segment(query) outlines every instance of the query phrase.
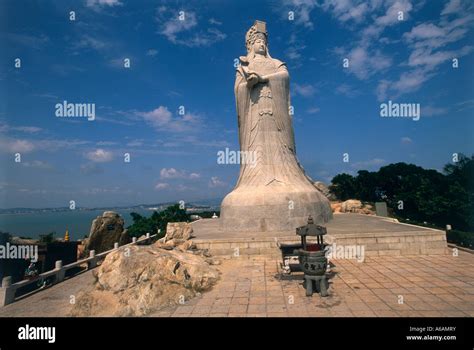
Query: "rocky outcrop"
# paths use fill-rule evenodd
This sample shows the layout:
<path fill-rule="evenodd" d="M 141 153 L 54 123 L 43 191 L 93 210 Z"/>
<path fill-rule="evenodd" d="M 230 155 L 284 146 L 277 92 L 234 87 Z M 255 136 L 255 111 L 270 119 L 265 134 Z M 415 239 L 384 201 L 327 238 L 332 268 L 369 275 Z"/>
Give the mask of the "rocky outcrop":
<path fill-rule="evenodd" d="M 132 242 L 126 230 L 124 230 L 124 220 L 118 213 L 111 211 L 107 211 L 93 220 L 89 237 L 85 243 L 85 248 L 86 252 L 93 250 L 95 250 L 96 254 L 113 248 L 115 242 L 118 242 L 120 246 Z"/>
<path fill-rule="evenodd" d="M 343 203 L 339 202 L 331 202 L 331 208 L 333 213 L 338 214 L 336 213 L 341 213 L 341 204 Z"/>
<path fill-rule="evenodd" d="M 167 250 L 161 248 L 161 241 L 151 246 L 131 246 L 128 254 L 121 250 L 110 253 L 96 272 L 97 281 L 93 292 L 80 293 L 70 314 L 72 316 L 142 316 L 167 307 L 177 305 L 209 289 L 218 279 L 219 273 L 212 265 L 213 261 L 188 250 L 177 249 Z"/>
<path fill-rule="evenodd" d="M 173 239 L 186 240 L 190 239 L 192 237 L 193 229 L 191 224 L 184 222 L 171 222 L 167 224 L 166 233 L 164 240 L 165 242 Z"/>
<path fill-rule="evenodd" d="M 336 200 L 336 196 L 330 192 L 330 191 L 327 185 L 320 181 L 315 181 L 317 182 L 313 182 L 313 185 L 327 198 L 331 201 L 332 201 Z"/>
<path fill-rule="evenodd" d="M 142 316 L 169 307 L 181 304 L 207 290 L 218 281 L 219 273 L 212 265 L 219 265 L 220 261 L 211 258 L 207 250 L 199 250 L 190 238 L 192 231 L 191 225 L 183 222 L 168 224 L 167 235 L 150 246 L 134 245 L 111 252 L 94 273 L 96 280 L 93 291 L 80 292 L 69 316 Z"/>
<path fill-rule="evenodd" d="M 372 205 L 364 204 L 359 200 L 350 199 L 343 202 L 331 202 L 331 206 L 333 213 L 354 213 L 370 215 L 376 215 Z"/>

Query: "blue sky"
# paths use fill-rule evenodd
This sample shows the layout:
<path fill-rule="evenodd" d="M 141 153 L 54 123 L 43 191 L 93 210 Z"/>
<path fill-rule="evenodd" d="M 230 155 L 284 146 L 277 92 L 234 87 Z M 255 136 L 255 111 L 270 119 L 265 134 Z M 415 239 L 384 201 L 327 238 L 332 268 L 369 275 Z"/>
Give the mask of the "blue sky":
<path fill-rule="evenodd" d="M 403 161 L 439 170 L 452 159 L 452 153 L 473 154 L 473 40 L 474 10 L 471 1 L 383 1 L 329 0 L 233 1 L 146 1 L 108 0 L 58 1 L 1 1 L 0 10 L 0 208 L 68 206 L 72 199 L 79 206 L 109 206 L 182 200 L 191 201 L 222 197 L 232 189 L 238 176 L 238 165 L 217 165 L 217 152 L 226 149 L 239 150 L 233 86 L 235 76 L 234 59 L 245 54 L 245 34 L 256 18 L 267 22 L 270 55 L 287 63 L 290 72 L 292 104 L 295 110 L 294 125 L 298 158 L 311 178 L 328 183 L 333 176 L 342 172 L 354 174 L 360 169 L 375 170 L 386 164 Z M 408 118 L 380 118 L 380 104 L 389 101 L 421 104 L 421 117 L 418 122 Z M 55 117 L 55 105 L 64 101 L 75 103 L 95 103 L 96 119 Z M 130 164 L 123 161 L 123 153 L 130 153 Z M 458 58 L 459 68 L 452 68 L 452 58 Z M 21 58 L 21 68 L 15 68 L 15 58 Z M 343 58 L 349 58 L 349 68 L 343 68 Z M 185 21 L 178 20 L 179 11 L 184 11 Z M 343 162 L 343 153 L 349 153 L 349 163 Z M 75 11 L 76 21 L 70 21 L 70 11 Z M 123 61 L 128 58 L 131 68 L 124 68 Z M 21 153 L 21 162 L 15 162 L 15 153 Z M 288 20 L 290 10 L 294 13 L 294 20 Z M 184 105 L 184 116 L 177 112 Z"/>

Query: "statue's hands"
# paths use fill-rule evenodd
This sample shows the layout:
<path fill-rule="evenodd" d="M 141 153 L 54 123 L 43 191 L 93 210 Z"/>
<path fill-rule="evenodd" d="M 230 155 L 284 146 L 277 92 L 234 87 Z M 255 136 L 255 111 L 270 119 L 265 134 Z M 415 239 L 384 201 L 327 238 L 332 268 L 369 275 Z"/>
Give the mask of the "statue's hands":
<path fill-rule="evenodd" d="M 247 79 L 247 82 L 250 87 L 252 87 L 258 83 L 264 83 L 268 82 L 268 79 L 262 76 L 255 72 L 248 72 L 250 73 Z"/>
<path fill-rule="evenodd" d="M 251 73 L 247 78 L 247 84 L 250 88 L 257 84 L 259 82 L 258 75 L 254 73 Z"/>

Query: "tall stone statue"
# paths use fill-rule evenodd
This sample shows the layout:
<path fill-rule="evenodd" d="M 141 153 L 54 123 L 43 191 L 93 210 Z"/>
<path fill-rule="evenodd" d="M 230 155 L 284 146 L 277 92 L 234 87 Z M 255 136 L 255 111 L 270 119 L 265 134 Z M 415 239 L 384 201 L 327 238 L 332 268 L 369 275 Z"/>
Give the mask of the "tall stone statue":
<path fill-rule="evenodd" d="M 316 223 L 323 223 L 331 219 L 332 214 L 329 202 L 313 185 L 296 158 L 294 134 L 290 112 L 289 74 L 285 63 L 271 57 L 268 51 L 268 36 L 265 22 L 256 21 L 246 34 L 247 56 L 240 56 L 240 64 L 237 69 L 234 89 L 238 119 L 240 148 L 247 161 L 241 161 L 240 175 L 234 190 L 225 197 L 221 205 L 221 217 L 222 229 L 226 231 L 281 231 L 292 230 L 307 223 L 308 215 L 311 215 Z"/>

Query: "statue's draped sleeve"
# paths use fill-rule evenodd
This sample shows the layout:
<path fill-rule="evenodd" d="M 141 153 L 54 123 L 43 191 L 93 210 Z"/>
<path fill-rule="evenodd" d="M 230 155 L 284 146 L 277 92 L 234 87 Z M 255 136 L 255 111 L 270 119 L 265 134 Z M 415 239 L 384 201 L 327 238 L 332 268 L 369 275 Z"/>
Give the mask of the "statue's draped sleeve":
<path fill-rule="evenodd" d="M 295 147 L 294 134 L 292 124 L 292 118 L 289 114 L 290 103 L 289 82 L 289 75 L 286 64 L 274 58 L 273 60 L 277 74 L 270 76 L 268 84 L 272 93 L 272 97 L 274 105 L 274 111 L 273 111 L 277 127 L 281 129 L 281 135 L 283 143 L 294 153 L 296 152 Z"/>
<path fill-rule="evenodd" d="M 248 138 L 247 127 L 248 122 L 247 118 L 249 111 L 250 98 L 250 94 L 244 74 L 243 68 L 240 65 L 236 73 L 236 78 L 234 87 L 234 91 L 236 100 L 236 107 L 238 119 L 239 135 L 239 139 L 241 150 L 247 150 L 248 144 L 246 137 Z"/>
<path fill-rule="evenodd" d="M 244 71 L 243 70 L 242 66 L 239 66 L 236 72 L 236 77 L 234 86 L 234 90 L 236 101 L 236 108 L 238 119 L 239 140 L 240 146 L 241 151 L 248 151 L 249 144 L 248 140 L 250 136 L 250 129 L 249 125 L 251 122 L 248 117 L 249 116 L 250 96 L 250 90 L 248 89 Z M 246 164 L 241 164 L 239 178 L 236 186 L 238 186 L 242 178 L 242 174 L 245 172 Z"/>

